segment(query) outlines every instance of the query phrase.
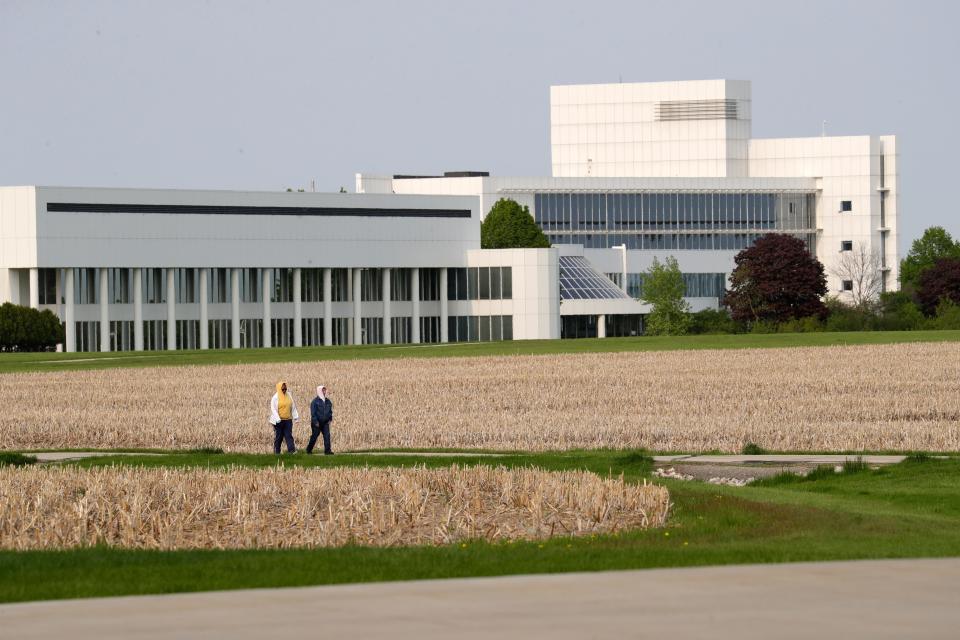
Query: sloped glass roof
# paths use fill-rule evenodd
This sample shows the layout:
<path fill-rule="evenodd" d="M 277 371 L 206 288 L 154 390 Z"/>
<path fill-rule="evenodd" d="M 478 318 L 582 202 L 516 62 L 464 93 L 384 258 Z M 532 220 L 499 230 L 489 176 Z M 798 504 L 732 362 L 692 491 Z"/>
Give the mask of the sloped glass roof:
<path fill-rule="evenodd" d="M 560 284 L 561 300 L 578 299 L 628 299 L 627 295 L 608 278 L 601 273 L 595 270 L 583 256 L 559 256 Z"/>

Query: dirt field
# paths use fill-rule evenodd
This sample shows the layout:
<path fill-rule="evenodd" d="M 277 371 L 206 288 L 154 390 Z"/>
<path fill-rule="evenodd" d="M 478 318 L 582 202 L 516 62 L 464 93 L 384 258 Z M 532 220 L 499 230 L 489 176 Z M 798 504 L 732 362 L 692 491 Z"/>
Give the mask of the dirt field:
<path fill-rule="evenodd" d="M 432 447 L 543 450 L 605 447 L 697 452 L 712 450 L 736 453 L 748 441 L 770 450 L 960 450 L 960 342 L 870 346 L 503 357 L 372 360 L 307 363 L 141 369 L 0 375 L 0 449 L 94 447 L 222 448 L 235 451 L 266 452 L 272 447 L 272 429 L 267 423 L 269 399 L 278 380 L 287 380 L 303 416 L 294 431 L 301 447 L 309 433 L 308 406 L 318 383 L 327 383 L 335 406 L 334 447 L 338 450 L 393 447 Z"/>

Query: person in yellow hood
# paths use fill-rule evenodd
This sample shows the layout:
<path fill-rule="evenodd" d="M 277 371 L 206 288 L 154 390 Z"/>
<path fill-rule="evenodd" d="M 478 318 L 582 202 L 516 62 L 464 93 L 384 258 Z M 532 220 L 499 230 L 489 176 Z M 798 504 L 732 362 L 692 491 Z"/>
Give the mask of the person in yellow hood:
<path fill-rule="evenodd" d="M 271 399 L 269 423 L 274 427 L 275 436 L 274 441 L 274 454 L 280 454 L 281 444 L 285 439 L 288 453 L 296 453 L 296 448 L 293 435 L 293 425 L 299 418 L 295 401 L 289 392 L 285 382 L 281 381 L 276 384 L 276 392 Z"/>

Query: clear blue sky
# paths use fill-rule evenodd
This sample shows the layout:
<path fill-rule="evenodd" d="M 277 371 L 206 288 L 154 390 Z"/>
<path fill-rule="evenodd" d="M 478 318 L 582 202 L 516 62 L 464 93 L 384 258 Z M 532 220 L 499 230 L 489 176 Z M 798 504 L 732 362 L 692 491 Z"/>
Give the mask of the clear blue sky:
<path fill-rule="evenodd" d="M 550 175 L 548 89 L 551 84 L 720 78 L 753 80 L 754 137 L 817 136 L 825 119 L 829 134 L 897 134 L 901 157 L 901 252 L 929 225 L 940 225 L 960 237 L 960 208 L 956 192 L 960 130 L 958 4 L 949 2 L 752 2 L 614 1 L 570 2 L 323 2 L 0 1 L 0 184 L 209 188 L 272 190 L 316 184 L 319 190 L 353 189 L 353 174 L 480 169 L 503 175 Z"/>

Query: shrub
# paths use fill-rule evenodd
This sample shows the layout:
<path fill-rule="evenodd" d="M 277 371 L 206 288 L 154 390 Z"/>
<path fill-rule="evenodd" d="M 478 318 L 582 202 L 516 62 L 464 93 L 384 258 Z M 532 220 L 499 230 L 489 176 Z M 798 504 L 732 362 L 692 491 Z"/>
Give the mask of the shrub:
<path fill-rule="evenodd" d="M 690 315 L 691 322 L 690 327 L 688 332 L 692 334 L 725 334 L 736 333 L 737 327 L 726 309 L 706 309 Z"/>
<path fill-rule="evenodd" d="M 872 308 L 865 306 L 854 307 L 845 304 L 834 298 L 828 298 L 825 303 L 829 314 L 825 323 L 825 330 L 830 331 L 863 331 L 872 330 L 875 317 Z"/>
<path fill-rule="evenodd" d="M 0 452 L 0 467 L 5 466 L 23 466 L 37 463 L 37 459 L 35 456 L 25 455 L 13 452 Z"/>
<path fill-rule="evenodd" d="M 824 324 L 817 316 L 803 318 L 792 320 L 782 323 L 777 327 L 777 331 L 781 333 L 799 333 L 820 332 L 824 331 Z"/>
<path fill-rule="evenodd" d="M 907 293 L 901 291 L 881 293 L 878 306 L 878 315 L 874 325 L 877 330 L 914 330 L 923 328 L 925 318 L 920 310 Z"/>
<path fill-rule="evenodd" d="M 766 450 L 754 443 L 749 442 L 742 447 L 741 453 L 744 455 L 761 455 L 766 453 Z"/>
<path fill-rule="evenodd" d="M 935 315 L 938 311 L 938 306 L 944 298 L 951 300 L 954 304 L 960 304 L 960 256 L 951 258 L 942 258 L 936 261 L 933 266 L 923 271 L 920 275 L 917 290 L 917 300 L 922 310 L 929 316 Z"/>
<path fill-rule="evenodd" d="M 58 318 L 49 310 L 41 311 L 5 302 L 0 308 L 0 351 L 49 351 L 55 349 L 57 344 L 64 342 L 64 329 Z"/>
<path fill-rule="evenodd" d="M 960 329 L 960 305 L 958 305 L 948 298 L 943 297 L 937 307 L 935 317 L 930 320 L 927 326 L 934 329 L 949 330 Z"/>

